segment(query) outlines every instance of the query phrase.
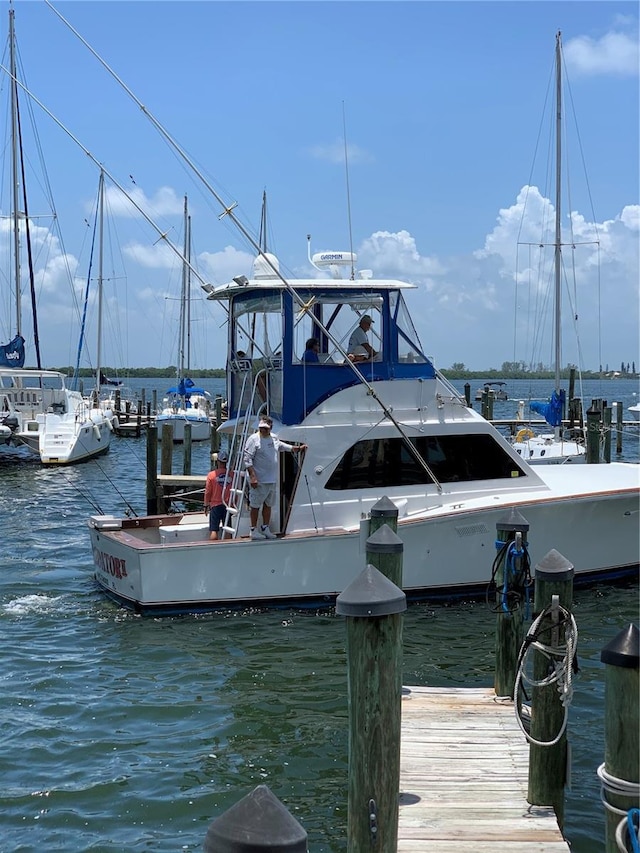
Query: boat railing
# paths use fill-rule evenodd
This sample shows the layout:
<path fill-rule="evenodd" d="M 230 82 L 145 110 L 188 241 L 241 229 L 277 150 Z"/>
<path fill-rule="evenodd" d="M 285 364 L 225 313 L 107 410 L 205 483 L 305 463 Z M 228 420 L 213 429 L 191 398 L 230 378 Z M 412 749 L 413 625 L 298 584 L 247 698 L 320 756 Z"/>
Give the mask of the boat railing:
<path fill-rule="evenodd" d="M 436 375 L 443 384 L 451 394 L 452 398 L 460 401 L 466 404 L 466 402 L 464 394 L 457 390 L 447 378 L 433 365 Z M 434 361 L 431 359 L 432 365 Z"/>

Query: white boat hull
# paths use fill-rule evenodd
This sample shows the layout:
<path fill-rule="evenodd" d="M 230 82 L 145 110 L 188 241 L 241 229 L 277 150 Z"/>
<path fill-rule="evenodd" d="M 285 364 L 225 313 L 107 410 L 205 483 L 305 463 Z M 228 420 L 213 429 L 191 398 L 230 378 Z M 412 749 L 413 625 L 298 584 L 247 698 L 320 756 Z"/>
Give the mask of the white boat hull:
<path fill-rule="evenodd" d="M 7 413 L 11 426 L 7 435 L 5 429 L 0 437 L 5 439 L 6 444 L 0 444 L 0 456 L 36 456 L 44 465 L 67 465 L 85 461 L 108 452 L 114 427 L 117 422 L 113 411 L 96 408 L 77 391 L 66 388 L 64 375 L 58 372 L 34 369 L 1 369 L 0 374 L 0 395 Z"/>
<path fill-rule="evenodd" d="M 185 435 L 185 425 L 189 424 L 191 428 L 191 441 L 206 441 L 210 439 L 211 433 L 211 423 L 208 416 L 193 416 L 186 413 L 182 413 L 162 414 L 157 416 L 156 423 L 160 430 L 163 424 L 171 424 L 173 431 L 173 439 L 174 443 L 183 443 Z"/>
<path fill-rule="evenodd" d="M 581 464 L 586 463 L 586 450 L 584 445 L 572 440 L 557 439 L 552 435 L 533 435 L 529 438 L 520 439 L 516 438 L 513 442 L 513 446 L 517 453 L 531 465 L 548 465 Z M 529 432 L 527 429 L 522 432 Z"/>
<path fill-rule="evenodd" d="M 244 538 L 209 543 L 207 518 L 200 512 L 182 516 L 154 517 L 154 527 L 137 527 L 138 521 L 98 516 L 89 522 L 97 582 L 110 597 L 140 612 L 189 612 L 234 606 L 279 605 L 329 605 L 366 565 L 367 520 L 355 529 L 292 534 L 273 541 L 254 541 Z M 496 526 L 515 507 L 530 525 L 528 539 L 532 568 L 553 548 L 574 564 L 577 582 L 636 573 L 640 557 L 638 533 L 638 502 L 635 466 L 629 466 L 629 488 L 598 494 L 566 495 L 561 488 L 554 494 L 516 502 L 505 497 L 439 505 L 419 518 L 400 518 L 398 533 L 403 543 L 403 588 L 410 599 L 479 594 L 487 587 L 495 554 Z M 593 537 L 594 527 L 608 532 L 606 536 Z M 120 529 L 99 529 L 114 524 Z"/>
<path fill-rule="evenodd" d="M 64 416 L 45 414 L 43 427 L 39 436 L 39 452 L 42 465 L 63 465 L 76 464 L 104 454 L 109 450 L 114 427 L 111 418 L 98 409 L 94 409 L 84 420 L 74 422 Z"/>

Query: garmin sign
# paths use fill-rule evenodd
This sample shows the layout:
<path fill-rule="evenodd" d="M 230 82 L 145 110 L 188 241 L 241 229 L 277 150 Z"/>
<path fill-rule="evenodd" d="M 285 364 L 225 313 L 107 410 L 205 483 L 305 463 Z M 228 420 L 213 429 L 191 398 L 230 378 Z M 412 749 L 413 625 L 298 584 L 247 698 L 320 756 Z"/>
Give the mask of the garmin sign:
<path fill-rule="evenodd" d="M 357 257 L 356 253 L 346 252 L 323 252 L 319 253 L 315 253 L 310 261 L 316 266 L 341 265 L 350 265 L 355 264 Z"/>

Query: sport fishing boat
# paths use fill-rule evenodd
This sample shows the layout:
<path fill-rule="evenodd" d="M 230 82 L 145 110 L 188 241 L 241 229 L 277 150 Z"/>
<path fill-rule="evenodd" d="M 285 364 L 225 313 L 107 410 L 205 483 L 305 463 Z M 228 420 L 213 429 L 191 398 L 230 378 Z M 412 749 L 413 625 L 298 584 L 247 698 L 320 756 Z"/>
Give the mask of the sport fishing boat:
<path fill-rule="evenodd" d="M 532 467 L 491 424 L 469 406 L 424 353 L 408 305 L 414 285 L 397 280 L 374 279 L 370 270 L 356 271 L 356 255 L 342 251 L 310 255 L 317 277 L 292 280 L 281 275 L 276 256 L 260 251 L 250 276 L 240 275 L 224 286 L 204 286 L 209 298 L 228 307 L 227 391 L 229 418 L 218 428 L 228 456 L 232 482 L 223 538 L 209 542 L 208 517 L 199 511 L 141 517 L 93 516 L 88 520 L 97 582 L 108 596 L 140 613 L 194 612 L 228 607 L 328 605 L 364 569 L 370 510 L 385 496 L 398 509 L 398 535 L 403 543 L 403 588 L 411 600 L 477 594 L 486 590 L 496 550 L 496 526 L 516 511 L 529 523 L 528 550 L 533 567 L 553 548 L 574 565 L 577 583 L 637 574 L 640 555 L 638 528 L 640 465 L 630 463 Z M 242 447 L 264 413 L 273 417 L 273 432 L 285 442 L 307 446 L 300 453 L 281 453 L 271 529 L 276 539 L 256 541 L 250 537 Z M 350 358 L 348 340 L 366 314 L 373 358 L 363 361 Z M 318 360 L 309 361 L 303 356 L 312 337 Z"/>

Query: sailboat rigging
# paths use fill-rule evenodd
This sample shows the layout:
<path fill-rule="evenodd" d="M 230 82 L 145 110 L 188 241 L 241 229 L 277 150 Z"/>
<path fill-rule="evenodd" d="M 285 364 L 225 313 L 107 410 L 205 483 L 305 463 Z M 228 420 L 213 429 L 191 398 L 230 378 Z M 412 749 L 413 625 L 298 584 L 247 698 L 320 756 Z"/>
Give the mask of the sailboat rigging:
<path fill-rule="evenodd" d="M 112 422 L 100 412 L 94 412 L 78 391 L 67 387 L 65 375 L 58 371 L 42 369 L 39 343 L 29 216 L 26 191 L 25 162 L 19 109 L 14 12 L 11 8 L 9 15 L 11 126 L 11 150 L 13 277 L 15 308 L 16 334 L 13 340 L 0 348 L 0 455 L 37 458 L 44 464 L 65 465 L 87 460 L 108 450 L 112 428 Z M 37 367 L 25 369 L 26 349 L 22 329 L 22 303 L 21 228 L 26 235 L 26 243 Z"/>
<path fill-rule="evenodd" d="M 513 441 L 518 453 L 534 464 L 558 464 L 584 462 L 586 458 L 584 440 L 577 440 L 575 429 L 573 437 L 565 438 L 563 431 L 563 419 L 566 407 L 566 394 L 561 384 L 562 336 L 561 318 L 562 314 L 562 234 L 562 64 L 561 32 L 556 33 L 555 63 L 555 225 L 553 246 L 554 278 L 553 303 L 554 377 L 554 389 L 548 402 L 530 401 L 529 406 L 532 411 L 543 416 L 547 422 L 554 430 L 552 434 L 535 434 L 530 430 L 520 430 Z"/>
<path fill-rule="evenodd" d="M 166 392 L 161 412 L 157 416 L 157 425 L 169 424 L 173 428 L 173 442 L 183 442 L 185 438 L 185 425 L 190 425 L 192 442 L 209 440 L 211 433 L 210 406 L 210 393 L 197 387 L 189 375 L 191 368 L 191 221 L 188 211 L 188 200 L 185 194 L 184 203 L 184 240 L 179 322 L 178 361 L 177 384 Z"/>

